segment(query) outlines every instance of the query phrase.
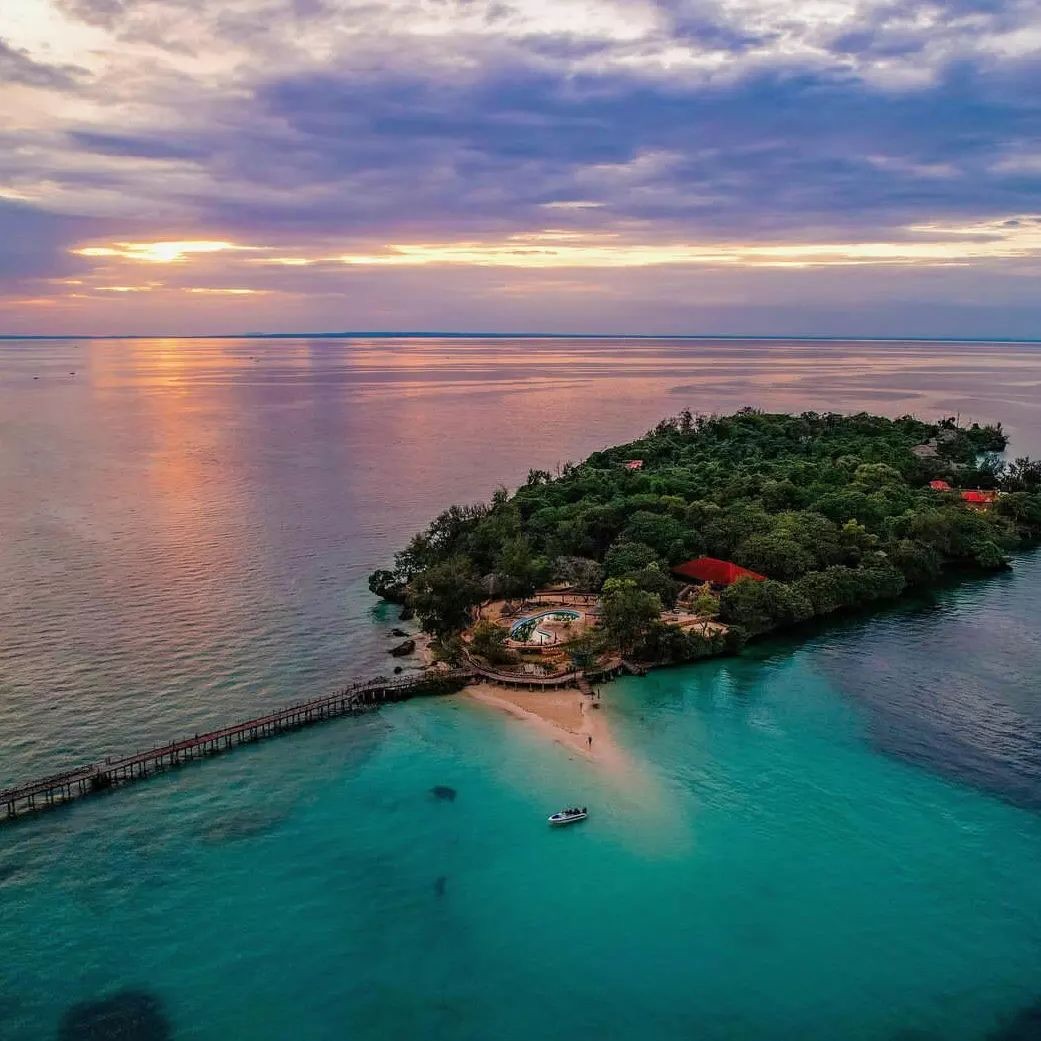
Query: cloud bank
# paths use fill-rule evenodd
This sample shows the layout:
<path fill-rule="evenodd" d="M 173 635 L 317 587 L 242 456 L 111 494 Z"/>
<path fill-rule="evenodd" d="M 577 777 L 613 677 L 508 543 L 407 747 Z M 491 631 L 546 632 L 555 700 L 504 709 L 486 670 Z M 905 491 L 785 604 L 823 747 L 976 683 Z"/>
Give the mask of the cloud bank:
<path fill-rule="evenodd" d="M 952 0 L 944 4 L 871 0 L 382 0 L 22 0 L 17 18 L 0 18 L 0 233 L 13 247 L 0 256 L 0 331 L 172 332 L 353 328 L 1029 336 L 1041 330 L 1036 278 L 1041 271 L 1041 22 L 1034 0 Z"/>

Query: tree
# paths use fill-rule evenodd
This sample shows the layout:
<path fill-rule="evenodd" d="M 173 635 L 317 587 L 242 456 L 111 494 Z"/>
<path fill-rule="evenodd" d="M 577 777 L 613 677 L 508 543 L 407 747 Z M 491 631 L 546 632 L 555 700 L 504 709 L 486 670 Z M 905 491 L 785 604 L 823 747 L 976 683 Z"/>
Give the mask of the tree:
<path fill-rule="evenodd" d="M 509 630 L 502 626 L 488 619 L 482 619 L 475 625 L 472 635 L 471 646 L 474 652 L 493 664 L 504 664 L 514 661 L 517 656 L 506 646 L 509 638 Z"/>
<path fill-rule="evenodd" d="M 469 623 L 471 609 L 485 598 L 480 576 L 466 556 L 456 555 L 418 574 L 410 586 L 409 597 L 424 630 L 439 638 L 443 638 L 461 630 Z"/>
<path fill-rule="evenodd" d="M 635 655 L 641 660 L 668 663 L 690 662 L 728 652 L 734 648 L 726 635 L 718 632 L 710 633 L 696 632 L 658 621 L 651 624 L 635 649 Z"/>
<path fill-rule="evenodd" d="M 705 617 L 713 617 L 718 613 L 720 605 L 720 598 L 712 589 L 710 583 L 705 583 L 697 589 L 690 602 L 690 607 L 695 614 Z"/>
<path fill-rule="evenodd" d="M 909 586 L 924 586 L 930 584 L 940 576 L 942 568 L 941 558 L 934 548 L 921 542 L 910 539 L 898 539 L 885 544 L 884 549 L 888 558 L 901 573 Z"/>
<path fill-rule="evenodd" d="M 866 463 L 857 467 L 854 473 L 854 483 L 870 489 L 878 489 L 887 485 L 903 483 L 903 478 L 900 472 L 892 466 L 882 463 Z"/>
<path fill-rule="evenodd" d="M 602 584 L 604 577 L 603 569 L 598 562 L 589 558 L 569 556 L 563 556 L 556 559 L 553 565 L 553 574 L 556 579 L 569 585 L 580 591 L 594 591 L 599 589 Z"/>
<path fill-rule="evenodd" d="M 860 602 L 890 599 L 901 595 L 905 590 L 907 583 L 900 571 L 889 560 L 884 552 L 874 551 L 865 555 L 861 567 L 852 570 L 854 574 L 861 576 L 863 581 L 861 587 L 862 596 Z"/>
<path fill-rule="evenodd" d="M 566 644 L 566 651 L 575 669 L 586 669 L 593 665 L 601 649 L 602 641 L 593 630 L 587 629 L 577 635 Z"/>
<path fill-rule="evenodd" d="M 679 590 L 679 586 L 662 569 L 658 564 L 652 564 L 637 571 L 630 572 L 623 576 L 634 581 L 640 589 L 658 596 L 663 606 L 670 608 L 675 606 Z"/>
<path fill-rule="evenodd" d="M 608 550 L 604 560 L 604 571 L 609 578 L 621 576 L 659 562 L 659 558 L 654 549 L 646 544 L 621 539 Z"/>
<path fill-rule="evenodd" d="M 773 523 L 769 515 L 756 503 L 743 502 L 734 504 L 707 520 L 702 533 L 705 539 L 709 553 L 718 557 L 729 559 L 738 545 L 753 534 L 768 532 L 773 529 Z"/>
<path fill-rule="evenodd" d="M 1000 496 L 995 505 L 995 512 L 999 515 L 1008 517 L 1028 529 L 1041 527 L 1041 495 L 1017 491 Z"/>
<path fill-rule="evenodd" d="M 395 555 L 394 564 L 394 573 L 401 582 L 406 583 L 426 567 L 435 562 L 438 552 L 431 546 L 430 541 L 424 533 L 418 533 L 412 538 L 404 549 Z"/>
<path fill-rule="evenodd" d="M 761 498 L 766 509 L 773 513 L 782 511 L 800 505 L 802 496 L 799 490 L 791 480 L 765 481 L 761 491 Z"/>
<path fill-rule="evenodd" d="M 842 523 L 852 519 L 862 523 L 869 528 L 877 527 L 886 515 L 885 502 L 852 487 L 844 487 L 843 489 L 825 493 L 814 503 L 814 509 L 835 522 Z"/>
<path fill-rule="evenodd" d="M 774 580 L 758 581 L 744 577 L 725 589 L 720 597 L 720 616 L 724 621 L 738 624 L 751 634 L 766 632 L 780 625 L 790 624 L 810 618 L 814 615 L 813 605 L 797 588 Z"/>
<path fill-rule="evenodd" d="M 1000 530 L 995 523 L 995 519 L 983 513 L 964 509 L 959 506 L 948 506 L 918 512 L 908 518 L 904 534 L 931 547 L 943 557 L 960 562 L 977 562 L 981 551 L 985 557 L 991 552 L 986 547 L 987 543 L 1003 541 L 1007 538 L 1007 533 Z"/>
<path fill-rule="evenodd" d="M 625 528 L 623 536 L 634 544 L 645 544 L 651 547 L 659 557 L 669 558 L 675 547 L 677 551 L 674 559 L 685 559 L 684 551 L 690 534 L 689 529 L 679 520 L 671 516 L 658 514 L 646 511 L 639 511 L 633 514 Z"/>
<path fill-rule="evenodd" d="M 868 551 L 875 549 L 879 541 L 878 536 L 868 532 L 866 526 L 856 520 L 850 519 L 841 528 L 839 534 L 839 542 L 848 561 L 852 563 L 858 563 Z"/>
<path fill-rule="evenodd" d="M 544 581 L 548 574 L 548 565 L 544 559 L 533 555 L 530 544 L 525 537 L 519 536 L 504 543 L 495 561 L 495 570 L 503 595 L 509 598 L 529 596 Z"/>
<path fill-rule="evenodd" d="M 720 598 L 712 590 L 710 584 L 706 583 L 697 590 L 689 602 L 690 609 L 698 616 L 703 619 L 702 633 L 707 634 L 709 621 L 718 615 L 720 608 Z"/>
<path fill-rule="evenodd" d="M 658 596 L 643 590 L 631 579 L 610 578 L 604 584 L 601 616 L 605 628 L 614 642 L 623 653 L 629 653 L 647 632 L 652 624 L 658 621 L 662 610 L 662 604 Z"/>
<path fill-rule="evenodd" d="M 974 558 L 977 565 L 986 569 L 999 569 L 1007 566 L 1008 562 L 1001 550 L 994 542 L 989 540 L 981 543 L 975 548 Z"/>
<path fill-rule="evenodd" d="M 426 539 L 429 547 L 440 554 L 449 554 L 457 552 L 464 537 L 476 527 L 477 523 L 490 512 L 487 506 L 478 504 L 469 506 L 452 505 L 436 517 L 429 526 L 426 533 Z"/>
<path fill-rule="evenodd" d="M 585 526 L 578 517 L 570 517 L 559 520 L 554 527 L 549 540 L 548 550 L 551 554 L 557 556 L 588 556 L 599 555 L 595 542 L 591 538 Z"/>
<path fill-rule="evenodd" d="M 505 546 L 523 537 L 520 513 L 515 505 L 502 503 L 500 499 L 497 505 L 468 532 L 462 544 L 464 551 L 474 562 L 477 569 L 482 573 L 497 569 L 497 561 Z"/>
<path fill-rule="evenodd" d="M 1041 488 L 1041 460 L 1035 461 L 1025 458 L 1016 458 L 1012 464 L 1006 464 L 1004 471 L 1000 478 L 1000 486 L 1009 491 L 1017 491 L 1038 492 Z"/>
<path fill-rule="evenodd" d="M 766 534 L 753 535 L 743 541 L 735 553 L 735 560 L 745 567 L 784 580 L 795 578 L 812 569 L 816 562 L 813 554 L 779 531 Z"/>
<path fill-rule="evenodd" d="M 812 572 L 804 576 L 794 584 L 800 594 L 806 598 L 812 606 L 813 614 L 818 616 L 826 615 L 850 605 L 852 590 L 852 583 L 846 581 L 848 569 L 841 566 L 835 566 L 822 571 Z"/>

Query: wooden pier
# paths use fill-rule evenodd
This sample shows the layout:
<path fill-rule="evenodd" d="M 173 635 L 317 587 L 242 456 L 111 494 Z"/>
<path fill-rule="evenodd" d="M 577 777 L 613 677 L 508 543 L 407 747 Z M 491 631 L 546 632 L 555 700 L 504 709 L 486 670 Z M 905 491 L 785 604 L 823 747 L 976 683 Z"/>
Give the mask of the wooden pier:
<path fill-rule="evenodd" d="M 346 688 L 328 696 L 287 706 L 262 716 L 131 755 L 81 766 L 0 791 L 0 803 L 6 810 L 0 821 L 13 819 L 25 813 L 43 809 L 144 778 L 195 759 L 216 754 L 239 745 L 290 731 L 318 722 L 365 710 L 376 705 L 430 693 L 442 693 L 456 688 L 474 676 L 469 668 L 392 680 L 376 680 Z"/>
<path fill-rule="evenodd" d="M 582 688 L 582 683 L 589 680 L 606 681 L 619 675 L 625 664 L 619 659 L 612 659 L 595 667 L 551 674 L 506 672 L 486 668 L 470 655 L 466 653 L 466 660 L 473 676 L 503 685 L 531 690 L 547 690 L 568 687 Z"/>

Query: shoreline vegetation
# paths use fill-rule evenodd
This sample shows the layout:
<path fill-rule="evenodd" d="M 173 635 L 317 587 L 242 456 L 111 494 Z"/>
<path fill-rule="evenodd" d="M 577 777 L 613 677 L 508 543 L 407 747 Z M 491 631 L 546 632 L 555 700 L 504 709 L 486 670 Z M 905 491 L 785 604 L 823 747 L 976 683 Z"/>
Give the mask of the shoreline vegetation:
<path fill-rule="evenodd" d="M 534 686 L 546 677 L 595 672 L 619 661 L 649 668 L 739 652 L 748 641 L 813 619 L 870 608 L 939 585 L 953 575 L 994 572 L 1009 567 L 1008 553 L 1041 541 L 1041 462 L 1003 458 L 1008 439 L 1000 426 L 961 425 L 951 416 L 930 424 L 917 419 L 828 413 L 770 414 L 747 408 L 728 416 L 679 415 L 664 420 L 642 438 L 594 453 L 579 464 L 567 463 L 555 474 L 535 469 L 512 495 L 501 486 L 488 504 L 449 507 L 395 556 L 393 567 L 372 572 L 369 589 L 419 621 L 440 661 L 463 663 Z M 551 706 L 538 694 L 510 704 L 513 716 Z M 575 730 L 541 709 L 536 714 L 572 737 Z"/>

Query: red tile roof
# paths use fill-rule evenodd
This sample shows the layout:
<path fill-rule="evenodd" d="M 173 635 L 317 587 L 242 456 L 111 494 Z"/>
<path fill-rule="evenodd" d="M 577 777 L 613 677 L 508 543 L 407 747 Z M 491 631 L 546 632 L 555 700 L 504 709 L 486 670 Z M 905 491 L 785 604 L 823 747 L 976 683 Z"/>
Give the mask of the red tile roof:
<path fill-rule="evenodd" d="M 961 499 L 966 502 L 972 504 L 989 504 L 994 502 L 997 498 L 997 492 L 992 490 L 967 490 L 961 492 Z"/>
<path fill-rule="evenodd" d="M 758 581 L 766 580 L 764 576 L 742 567 L 734 563 L 710 557 L 700 557 L 672 567 L 672 574 L 690 581 L 698 581 L 727 586 L 742 578 L 751 578 Z"/>
<path fill-rule="evenodd" d="M 946 480 L 936 479 L 929 482 L 929 488 L 938 491 L 949 492 L 953 490 L 951 485 Z"/>

